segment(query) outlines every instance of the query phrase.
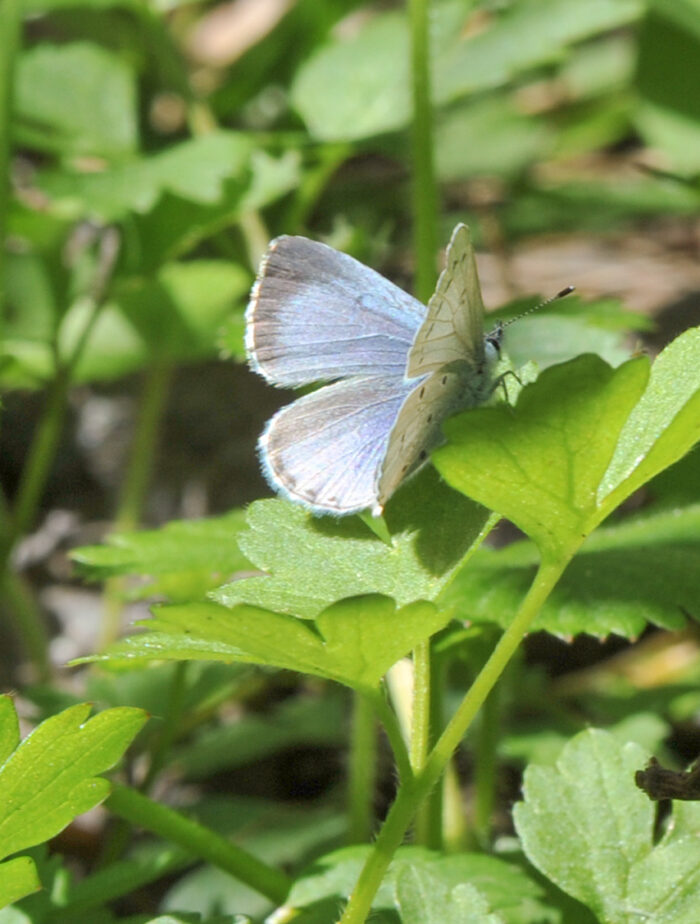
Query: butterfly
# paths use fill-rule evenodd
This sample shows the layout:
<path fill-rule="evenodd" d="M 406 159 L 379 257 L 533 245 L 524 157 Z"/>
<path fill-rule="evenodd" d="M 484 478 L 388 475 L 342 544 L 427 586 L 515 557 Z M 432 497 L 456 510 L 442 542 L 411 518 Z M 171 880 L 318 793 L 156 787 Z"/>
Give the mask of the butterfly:
<path fill-rule="evenodd" d="M 424 464 L 430 451 L 442 441 L 441 424 L 449 414 L 484 403 L 495 389 L 503 326 L 484 336 L 484 310 L 469 229 L 458 223 L 448 244 L 445 267 L 427 307 L 360 262 L 322 243 L 299 236 L 281 236 L 272 241 L 262 261 L 246 313 L 246 348 L 251 368 L 275 386 L 288 387 L 331 382 L 284 407 L 271 418 L 258 443 L 264 475 L 276 491 L 316 513 L 344 515 L 368 509 L 378 516 L 397 487 Z"/>

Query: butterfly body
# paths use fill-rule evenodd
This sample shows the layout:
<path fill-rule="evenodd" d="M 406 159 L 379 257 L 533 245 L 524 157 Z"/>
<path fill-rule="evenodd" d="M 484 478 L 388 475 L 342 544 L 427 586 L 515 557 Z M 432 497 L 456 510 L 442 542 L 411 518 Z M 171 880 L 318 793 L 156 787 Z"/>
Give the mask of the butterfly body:
<path fill-rule="evenodd" d="M 424 464 L 430 451 L 441 441 L 441 423 L 451 413 L 483 403 L 493 390 L 500 345 L 500 328 L 485 338 L 483 331 L 483 307 L 468 229 L 458 224 L 448 248 L 447 263 L 427 308 L 372 270 L 328 246 L 299 237 L 281 237 L 272 242 L 261 266 L 247 312 L 246 344 L 252 368 L 277 386 L 332 382 L 282 408 L 269 422 L 259 442 L 264 474 L 275 489 L 317 513 L 347 514 L 370 508 L 377 515 L 401 482 Z"/>

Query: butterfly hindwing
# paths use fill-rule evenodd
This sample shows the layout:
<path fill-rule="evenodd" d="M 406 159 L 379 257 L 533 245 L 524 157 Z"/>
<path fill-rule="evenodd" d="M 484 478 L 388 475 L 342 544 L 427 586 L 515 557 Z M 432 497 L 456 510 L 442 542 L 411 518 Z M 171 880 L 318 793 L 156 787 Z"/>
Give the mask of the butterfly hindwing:
<path fill-rule="evenodd" d="M 326 386 L 287 405 L 272 418 L 259 443 L 264 471 L 273 487 L 316 512 L 327 512 L 341 515 L 365 509 L 375 504 L 378 477 L 391 429 L 412 387 L 396 376 L 352 378 Z"/>
<path fill-rule="evenodd" d="M 405 478 L 422 466 L 427 459 L 429 452 L 442 442 L 442 424 L 446 417 L 460 410 L 475 406 L 483 401 L 489 388 L 484 375 L 475 374 L 468 363 L 454 363 L 451 368 L 439 370 L 427 376 L 415 386 L 402 405 L 390 434 L 377 486 L 375 512 L 380 512 L 387 500 Z"/>
<path fill-rule="evenodd" d="M 429 302 L 426 318 L 419 330 L 409 353 L 406 373 L 407 377 L 416 377 L 442 368 L 455 361 L 469 362 L 475 369 L 481 367 L 484 361 L 483 306 L 474 253 L 469 230 L 464 224 L 457 224 L 447 249 L 445 268 L 439 278 L 436 290 Z"/>
<path fill-rule="evenodd" d="M 276 386 L 292 386 L 355 376 L 404 374 L 407 354 L 425 315 L 424 306 L 370 268 L 324 244 L 295 236 L 282 236 L 273 241 L 262 263 L 246 314 L 247 327 L 246 344 L 252 368 Z"/>

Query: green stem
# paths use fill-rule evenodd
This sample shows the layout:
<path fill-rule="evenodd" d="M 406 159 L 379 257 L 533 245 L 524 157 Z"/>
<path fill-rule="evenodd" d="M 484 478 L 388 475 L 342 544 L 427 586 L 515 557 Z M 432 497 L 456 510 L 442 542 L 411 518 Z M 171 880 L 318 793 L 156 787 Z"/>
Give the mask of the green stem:
<path fill-rule="evenodd" d="M 302 174 L 302 179 L 295 195 L 292 200 L 282 223 L 282 227 L 294 232 L 303 227 L 329 180 L 340 164 L 350 156 L 352 149 L 349 144 L 327 144 L 320 147 L 316 164 Z"/>
<path fill-rule="evenodd" d="M 163 359 L 154 359 L 147 369 L 141 394 L 137 420 L 119 503 L 113 526 L 113 532 L 123 532 L 135 528 L 140 522 L 145 498 L 151 477 L 164 407 L 167 400 L 172 373 L 171 363 Z M 119 636 L 122 608 L 121 600 L 123 583 L 118 577 L 107 581 L 105 589 L 105 607 L 99 648 L 104 649 Z"/>
<path fill-rule="evenodd" d="M 431 690 L 431 648 L 429 639 L 418 644 L 413 652 L 413 698 L 410 749 L 411 766 L 414 776 L 419 775 L 425 764 L 430 746 Z M 416 844 L 426 846 L 429 840 L 430 822 L 430 806 L 427 802 L 422 805 L 417 817 L 414 832 L 414 840 Z"/>
<path fill-rule="evenodd" d="M 291 880 L 283 873 L 265 864 L 251 854 L 211 830 L 130 788 L 116 783 L 106 805 L 112 812 L 131 823 L 179 845 L 196 856 L 227 872 L 277 904 L 283 904 L 292 884 Z"/>
<path fill-rule="evenodd" d="M 473 719 L 524 637 L 537 613 L 557 582 L 567 562 L 542 562 L 531 587 L 515 617 L 500 639 L 491 655 L 431 752 L 419 776 L 401 785 L 395 801 L 378 836 L 372 852 L 367 860 L 341 919 L 341 924 L 364 924 L 371 909 L 372 902 L 389 865 L 420 805 L 436 784 Z"/>
<path fill-rule="evenodd" d="M 4 326 L 6 298 L 5 247 L 6 242 L 11 196 L 10 174 L 12 133 L 11 129 L 12 115 L 13 88 L 15 65 L 20 43 L 21 13 L 21 0 L 4 0 L 0 5 L 0 337 Z"/>
<path fill-rule="evenodd" d="M 151 760 L 145 777 L 140 787 L 142 793 L 148 793 L 151 789 L 160 772 L 165 764 L 172 745 L 177 738 L 180 727 L 180 721 L 184 711 L 187 688 L 186 675 L 190 661 L 176 662 L 170 687 L 166 714 L 159 734 L 151 752 Z"/>
<path fill-rule="evenodd" d="M 27 460 L 24 466 L 12 515 L 12 528 L 3 538 L 0 553 L 0 567 L 5 567 L 15 542 L 27 532 L 33 524 L 38 506 L 51 469 L 60 438 L 66 411 L 69 382 L 69 377 L 65 370 L 59 370 L 48 391 L 43 412 L 32 441 Z"/>
<path fill-rule="evenodd" d="M 136 427 L 130 451 L 130 455 L 114 525 L 115 530 L 126 531 L 137 527 L 141 520 L 143 505 L 150 481 L 164 407 L 168 397 L 172 371 L 172 364 L 166 360 L 153 359 L 148 367 L 140 399 Z"/>
<path fill-rule="evenodd" d="M 490 840 L 491 822 L 495 797 L 495 790 L 497 770 L 496 750 L 500 735 L 501 696 L 503 682 L 502 676 L 486 699 L 481 710 L 475 749 L 475 823 L 476 835 L 483 850 L 487 848 Z"/>
<path fill-rule="evenodd" d="M 420 301 L 427 303 L 434 290 L 437 275 L 436 268 L 438 198 L 433 159 L 433 116 L 431 98 L 429 0 L 409 0 L 408 7 L 410 16 L 413 110 L 412 142 L 413 162 L 413 204 L 416 265 L 415 294 Z"/>
<path fill-rule="evenodd" d="M 383 690 L 378 690 L 371 698 L 374 709 L 382 725 L 391 745 L 400 781 L 412 778 L 412 771 L 408 753 L 398 718 L 395 712 L 391 707 L 386 698 Z"/>
<path fill-rule="evenodd" d="M 7 568 L 4 573 L 0 572 L 0 583 L 3 597 L 7 604 L 17 637 L 21 640 L 26 655 L 36 672 L 36 679 L 42 683 L 50 681 L 51 670 L 49 656 L 49 639 L 47 629 L 41 613 L 38 609 L 34 597 L 20 575 Z"/>
<path fill-rule="evenodd" d="M 375 710 L 371 699 L 357 692 L 353 692 L 353 708 L 348 777 L 348 840 L 350 844 L 367 842 L 370 838 L 373 825 L 373 805 L 375 788 L 377 755 Z"/>

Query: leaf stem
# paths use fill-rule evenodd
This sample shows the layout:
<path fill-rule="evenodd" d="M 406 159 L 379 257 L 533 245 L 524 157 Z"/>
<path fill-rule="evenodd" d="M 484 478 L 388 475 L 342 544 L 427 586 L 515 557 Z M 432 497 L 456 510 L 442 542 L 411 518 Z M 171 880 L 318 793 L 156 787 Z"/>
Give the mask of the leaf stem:
<path fill-rule="evenodd" d="M 371 700 L 375 711 L 382 725 L 391 745 L 400 781 L 413 777 L 408 753 L 397 715 L 389 704 L 382 688 L 371 694 Z"/>
<path fill-rule="evenodd" d="M 377 749 L 376 734 L 376 713 L 372 701 L 359 692 L 353 691 L 353 707 L 348 776 L 348 815 L 349 819 L 347 839 L 350 844 L 367 842 L 370 838 L 373 825 L 373 806 L 376 777 Z"/>
<path fill-rule="evenodd" d="M 6 287 L 5 252 L 11 195 L 11 147 L 12 141 L 11 120 L 15 66 L 20 42 L 21 14 L 21 0 L 5 0 L 0 6 L 0 337 L 4 328 L 6 305 Z"/>
<path fill-rule="evenodd" d="M 181 846 L 189 852 L 223 870 L 278 904 L 283 904 L 292 884 L 290 879 L 283 873 L 265 864 L 254 856 L 211 830 L 184 816 L 170 808 L 155 802 L 142 794 L 121 784 L 113 783 L 113 790 L 105 805 L 113 812 L 131 823 Z"/>
<path fill-rule="evenodd" d="M 447 764 L 473 719 L 519 645 L 541 607 L 563 572 L 567 561 L 543 561 L 528 592 L 512 622 L 503 634 L 486 663 L 429 755 L 421 773 L 413 779 L 402 783 L 394 803 L 379 833 L 372 852 L 367 860 L 339 924 L 364 924 L 371 909 L 372 902 L 395 852 L 401 844 L 419 806 L 439 780 Z"/>
<path fill-rule="evenodd" d="M 167 401 L 172 373 L 172 365 L 167 359 L 154 359 L 147 369 L 139 401 L 139 411 L 118 507 L 111 532 L 123 532 L 136 527 L 141 519 L 143 506 L 154 464 L 164 407 Z M 99 649 L 104 649 L 115 640 L 119 633 L 122 608 L 121 601 L 123 582 L 118 577 L 107 581 L 105 589 L 105 607 Z"/>
<path fill-rule="evenodd" d="M 434 170 L 433 145 L 433 116 L 431 98 L 430 51 L 430 0 L 408 0 L 411 36 L 411 64 L 413 108 L 412 142 L 413 164 L 413 205 L 416 263 L 415 294 L 420 301 L 427 303 L 434 290 L 437 276 L 436 267 L 437 233 L 436 224 L 438 204 L 438 196 Z"/>
<path fill-rule="evenodd" d="M 410 748 L 411 767 L 414 775 L 418 775 L 425 764 L 430 746 L 431 692 L 431 649 L 430 640 L 428 639 L 417 645 L 413 652 L 413 697 Z M 429 839 L 430 822 L 429 813 L 430 805 L 424 802 L 417 816 L 414 834 L 414 839 L 417 844 L 426 846 Z"/>

